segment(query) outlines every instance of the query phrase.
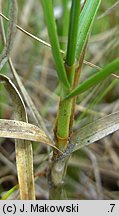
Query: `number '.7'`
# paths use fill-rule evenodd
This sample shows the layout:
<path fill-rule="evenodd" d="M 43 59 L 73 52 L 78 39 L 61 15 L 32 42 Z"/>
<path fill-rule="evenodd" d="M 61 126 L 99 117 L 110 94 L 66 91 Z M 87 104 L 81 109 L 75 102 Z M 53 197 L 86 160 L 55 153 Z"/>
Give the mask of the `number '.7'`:
<path fill-rule="evenodd" d="M 113 212 L 113 211 L 115 204 L 110 204 L 111 208 L 111 212 Z"/>

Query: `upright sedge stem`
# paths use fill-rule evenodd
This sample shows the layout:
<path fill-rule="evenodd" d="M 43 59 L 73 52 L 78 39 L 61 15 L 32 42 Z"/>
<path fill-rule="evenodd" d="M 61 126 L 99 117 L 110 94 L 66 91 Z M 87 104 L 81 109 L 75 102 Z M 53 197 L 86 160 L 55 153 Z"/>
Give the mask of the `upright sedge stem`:
<path fill-rule="evenodd" d="M 63 93 L 62 96 L 60 98 L 59 108 L 58 117 L 56 132 L 56 133 L 57 147 L 63 151 L 67 148 L 67 143 L 69 135 L 69 129 L 70 119 L 72 103 L 72 99 L 69 99 L 64 101 L 62 98 L 63 98 Z M 64 91 L 63 92 L 64 94 Z"/>
<path fill-rule="evenodd" d="M 53 8 L 52 1 L 50 0 L 42 0 L 42 3 L 45 17 L 47 25 L 49 37 L 52 47 L 52 51 L 54 58 L 58 75 L 60 81 L 61 90 L 59 107 L 59 111 L 57 117 L 56 127 L 55 130 L 56 144 L 59 149 L 63 151 L 67 148 L 69 133 L 70 120 L 72 107 L 72 99 L 64 100 L 62 99 L 69 93 L 70 93 L 73 83 L 75 70 L 74 70 L 76 51 L 77 38 L 78 28 L 79 19 L 80 7 L 80 0 L 72 0 L 72 3 L 70 15 L 69 29 L 68 38 L 67 53 L 66 58 L 65 65 L 63 65 L 63 61 L 61 58 L 58 39 L 57 35 L 55 22 L 53 12 Z M 67 159 L 66 159 L 59 161 L 55 160 L 59 155 L 58 151 L 54 156 L 52 163 L 52 165 L 50 175 L 51 184 L 50 197 L 52 199 L 57 199 L 61 197 L 62 186 L 62 180 L 65 173 L 65 170 Z M 56 191 L 58 190 L 59 192 L 57 197 Z"/>
<path fill-rule="evenodd" d="M 78 0 L 72 0 L 72 3 L 70 15 L 70 21 L 69 26 L 68 41 L 67 52 L 65 64 L 65 68 L 70 85 L 72 86 L 74 77 L 75 59 L 75 54 L 77 39 L 77 34 L 79 18 L 80 6 L 80 1 Z M 63 151 L 67 148 L 68 142 L 68 138 L 70 137 L 69 130 L 70 126 L 70 122 L 72 107 L 72 99 L 64 100 L 63 99 L 63 95 L 66 95 L 71 89 L 65 90 L 62 85 L 62 87 L 60 97 L 59 110 L 57 118 L 57 122 L 55 130 L 56 143 L 57 147 Z M 56 160 L 58 156 L 58 154 L 54 155 L 54 159 L 53 164 L 52 162 L 51 176 L 52 190 L 50 190 L 50 199 L 62 199 L 64 196 L 63 192 L 62 185 L 63 178 L 65 174 L 67 163 L 69 157 L 67 157 L 61 160 Z M 70 56 L 71 53 L 71 58 Z"/>
<path fill-rule="evenodd" d="M 80 1 L 78 0 L 72 1 L 72 3 L 70 15 L 69 29 L 68 34 L 68 41 L 66 58 L 65 63 L 65 67 L 69 83 L 72 86 L 74 78 L 75 66 L 75 56 L 76 52 L 77 36 L 79 19 L 80 9 Z M 72 99 L 68 100 L 62 100 L 63 95 L 66 95 L 70 89 L 68 91 L 64 89 L 62 89 L 61 96 L 61 98 L 59 106 L 59 110 L 57 126 L 57 130 L 56 134 L 57 142 L 58 147 L 62 149 L 63 150 L 65 150 L 67 146 L 67 142 L 69 135 L 69 130 L 70 120 L 72 105 Z"/>

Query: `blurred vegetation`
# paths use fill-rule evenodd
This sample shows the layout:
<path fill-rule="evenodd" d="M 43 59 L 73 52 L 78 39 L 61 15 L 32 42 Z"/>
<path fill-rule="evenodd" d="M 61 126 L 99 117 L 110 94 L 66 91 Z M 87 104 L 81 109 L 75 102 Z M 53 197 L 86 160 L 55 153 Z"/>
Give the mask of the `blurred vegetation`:
<path fill-rule="evenodd" d="M 65 188 L 69 199 L 119 199 L 119 131 L 91 145 L 87 148 L 80 150 L 73 154 L 69 161 L 65 184 Z M 24 85 L 28 91 L 38 110 L 44 118 L 48 130 L 53 134 L 52 128 L 55 122 L 59 99 L 58 95 L 57 78 L 53 59 L 51 49 L 34 40 L 18 30 L 17 31 L 11 56 L 15 67 Z M 105 12 L 117 2 L 116 0 L 104 0 L 101 4 L 96 18 L 94 24 L 88 45 L 85 60 L 89 61 L 98 66 L 102 67 L 119 56 L 119 4 L 111 10 L 105 16 Z M 79 128 L 79 122 L 81 127 L 95 119 L 119 110 L 119 79 L 111 75 L 107 79 L 99 84 L 94 88 L 78 96 L 75 117 L 75 129 Z M 29 32 L 42 39 L 48 42 L 48 38 L 46 26 L 44 20 L 41 4 L 39 0 L 33 1 L 31 0 L 27 1 L 20 0 L 22 1 L 18 1 L 19 12 L 18 17 L 18 25 Z M 14 140 L 10 139 L 0 139 L 0 193 L 1 197 L 9 190 L 17 184 L 17 179 L 15 163 Z M 34 157 L 34 164 L 36 191 L 36 195 L 37 199 L 48 199 L 48 188 L 46 176 L 48 160 L 47 148 L 37 143 L 33 143 Z M 66 49 L 68 29 L 67 25 L 69 17 L 69 6 L 66 15 L 63 7 L 65 0 L 54 0 L 55 7 L 54 9 L 58 30 L 59 38 L 61 49 Z M 13 118 L 13 110 L 11 101 L 7 95 L 4 87 L 0 84 L 0 118 L 11 119 Z M 89 65 L 83 64 L 83 72 L 81 75 L 81 82 L 92 73 L 93 75 L 96 71 L 95 67 L 90 67 Z M 8 18 L 9 14 L 9 1 L 3 1 L 3 12 Z M 11 72 L 7 63 L 1 72 L 13 79 Z M 19 199 L 17 186 L 16 191 L 12 190 L 12 193 L 9 197 L 9 199 Z M 27 106 L 29 121 L 33 123 L 33 119 L 29 114 L 29 110 Z M 7 25 L 7 23 L 4 19 L 5 30 Z M 2 50 L 2 43 L 0 43 L 0 50 Z"/>

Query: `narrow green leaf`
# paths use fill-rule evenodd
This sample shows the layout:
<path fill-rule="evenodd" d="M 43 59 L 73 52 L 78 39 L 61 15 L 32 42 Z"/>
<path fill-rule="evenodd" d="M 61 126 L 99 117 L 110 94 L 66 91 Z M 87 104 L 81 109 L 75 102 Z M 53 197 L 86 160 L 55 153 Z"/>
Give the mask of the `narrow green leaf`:
<path fill-rule="evenodd" d="M 103 69 L 99 71 L 95 74 L 88 78 L 87 80 L 80 84 L 74 89 L 73 90 L 72 92 L 65 97 L 67 99 L 80 94 L 87 90 L 93 86 L 97 84 L 101 81 L 108 77 L 111 73 L 114 73 L 118 71 L 119 73 L 119 58 L 118 58 L 109 64 Z"/>
<path fill-rule="evenodd" d="M 75 151 L 88 145 L 95 142 L 116 131 L 119 130 L 119 112 L 114 112 L 116 113 L 113 113 L 97 120 L 77 130 L 73 135 L 71 139 L 71 144 L 75 145 L 74 146 L 74 150 L 72 151 Z"/>
<path fill-rule="evenodd" d="M 54 17 L 53 9 L 53 5 L 52 0 L 42 0 L 42 4 L 45 18 L 47 26 L 49 37 L 51 45 L 51 47 L 54 59 L 56 66 L 57 73 L 60 81 L 61 81 L 67 89 L 68 87 L 69 89 L 70 85 L 67 78 L 66 72 L 64 66 L 62 57 L 60 52 L 60 48 L 57 34 L 56 25 Z"/>
<path fill-rule="evenodd" d="M 86 0 L 86 2 L 82 11 L 81 14 L 79 22 L 78 39 L 77 43 L 76 56 L 77 60 L 79 59 L 80 55 L 83 50 L 83 48 L 84 48 L 90 32 L 93 23 L 98 9 L 101 2 L 101 0 Z"/>
<path fill-rule="evenodd" d="M 63 9 L 62 16 L 62 25 L 61 36 L 64 38 L 66 38 L 68 34 L 68 30 L 69 20 L 69 15 L 70 11 L 69 6 L 69 0 L 62 0 L 62 9 L 63 7 L 62 11 Z M 64 41 L 60 43 L 61 45 L 61 49 L 64 50 L 66 49 L 66 45 L 65 41 Z"/>
<path fill-rule="evenodd" d="M 18 184 L 16 185 L 9 190 L 2 196 L 1 200 L 7 200 L 12 194 L 13 196 L 13 194 L 17 189 L 18 191 Z"/>
<path fill-rule="evenodd" d="M 72 66 L 73 65 L 75 61 L 76 47 L 77 41 L 78 25 L 79 21 L 80 7 L 80 0 L 72 0 L 72 4 L 71 8 L 70 17 L 69 27 L 68 36 L 68 43 L 67 50 L 66 59 L 66 63 L 68 66 Z"/>

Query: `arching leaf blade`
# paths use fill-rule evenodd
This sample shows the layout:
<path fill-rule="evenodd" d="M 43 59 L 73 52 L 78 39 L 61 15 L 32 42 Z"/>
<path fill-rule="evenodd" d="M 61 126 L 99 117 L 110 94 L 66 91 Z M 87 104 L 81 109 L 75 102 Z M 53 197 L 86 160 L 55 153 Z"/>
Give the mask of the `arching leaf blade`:
<path fill-rule="evenodd" d="M 104 117 L 94 121 L 92 123 L 88 124 L 85 126 L 77 130 L 73 135 L 71 139 L 71 144 L 75 145 L 74 146 L 74 150 L 72 151 L 75 151 L 84 147 L 99 140 L 112 133 L 118 130 L 119 130 L 119 112 L 116 112 L 109 115 L 105 116 Z"/>
<path fill-rule="evenodd" d="M 68 94 L 65 98 L 67 99 L 75 96 L 80 94 L 97 84 L 105 79 L 112 73 L 119 72 L 119 58 L 116 59 L 112 62 L 106 66 L 105 67 L 105 68 L 99 71 L 95 74 L 90 77 L 85 81 L 77 86 L 76 88 L 72 90 L 70 94 Z"/>

